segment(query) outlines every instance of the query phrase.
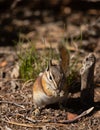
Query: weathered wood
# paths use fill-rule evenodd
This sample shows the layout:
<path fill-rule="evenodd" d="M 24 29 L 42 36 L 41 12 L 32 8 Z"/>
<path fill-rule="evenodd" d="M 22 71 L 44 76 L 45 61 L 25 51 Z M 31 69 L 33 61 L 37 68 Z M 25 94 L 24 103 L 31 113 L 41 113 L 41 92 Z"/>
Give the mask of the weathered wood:
<path fill-rule="evenodd" d="M 87 107 L 92 106 L 94 102 L 94 69 L 96 61 L 96 59 L 93 53 L 91 53 L 87 56 L 86 57 L 83 62 L 83 65 L 80 71 L 81 77 L 81 100 L 82 106 Z"/>

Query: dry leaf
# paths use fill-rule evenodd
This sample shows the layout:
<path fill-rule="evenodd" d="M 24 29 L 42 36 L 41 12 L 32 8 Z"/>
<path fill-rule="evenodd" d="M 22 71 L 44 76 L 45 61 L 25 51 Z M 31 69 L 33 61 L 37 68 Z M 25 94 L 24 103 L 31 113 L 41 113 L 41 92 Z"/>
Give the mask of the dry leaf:
<path fill-rule="evenodd" d="M 6 61 L 2 61 L 0 64 L 0 67 L 4 67 L 8 64 L 7 63 Z"/>
<path fill-rule="evenodd" d="M 67 120 L 72 120 L 79 115 L 72 113 L 68 112 L 67 115 Z"/>

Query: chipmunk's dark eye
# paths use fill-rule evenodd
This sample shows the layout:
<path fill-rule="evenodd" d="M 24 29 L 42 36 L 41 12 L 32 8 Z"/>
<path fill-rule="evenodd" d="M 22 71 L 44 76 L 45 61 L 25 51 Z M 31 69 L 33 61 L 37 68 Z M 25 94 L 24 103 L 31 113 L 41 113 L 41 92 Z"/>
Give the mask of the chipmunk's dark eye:
<path fill-rule="evenodd" d="M 49 76 L 50 80 L 52 80 L 51 74 L 50 77 Z"/>

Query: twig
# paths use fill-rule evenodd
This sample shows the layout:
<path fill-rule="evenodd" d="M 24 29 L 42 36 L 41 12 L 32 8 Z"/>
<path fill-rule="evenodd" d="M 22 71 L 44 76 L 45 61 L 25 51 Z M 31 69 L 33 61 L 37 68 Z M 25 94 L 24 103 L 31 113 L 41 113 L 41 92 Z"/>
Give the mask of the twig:
<path fill-rule="evenodd" d="M 30 128 L 34 127 L 39 128 L 40 126 L 40 128 L 44 126 L 42 125 L 36 125 L 32 124 L 20 123 L 12 121 L 7 121 L 3 119 L 2 120 L 2 121 L 7 123 L 19 126 L 26 127 L 30 127 Z"/>
<path fill-rule="evenodd" d="M 36 124 L 30 124 L 20 123 L 12 121 L 7 121 L 3 119 L 1 119 L 2 121 L 7 123 L 19 126 L 33 128 L 43 128 L 45 126 L 51 127 L 51 125 L 60 126 L 66 126 L 66 124 L 60 123 L 41 123 L 43 122 Z"/>
<path fill-rule="evenodd" d="M 26 108 L 24 106 L 13 102 L 7 101 L 0 101 L 0 103 L 2 103 L 14 105 L 18 107 L 20 107 L 24 109 Z"/>

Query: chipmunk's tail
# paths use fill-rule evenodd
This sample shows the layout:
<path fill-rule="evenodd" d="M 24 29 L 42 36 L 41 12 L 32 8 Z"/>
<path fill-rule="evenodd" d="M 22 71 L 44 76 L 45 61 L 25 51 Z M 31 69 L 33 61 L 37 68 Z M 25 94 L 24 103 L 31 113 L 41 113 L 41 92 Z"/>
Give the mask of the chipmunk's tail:
<path fill-rule="evenodd" d="M 61 69 L 62 69 L 64 74 L 66 75 L 69 69 L 70 56 L 68 51 L 64 45 L 63 44 L 59 44 L 59 48 L 58 46 L 61 60 L 60 63 Z"/>

